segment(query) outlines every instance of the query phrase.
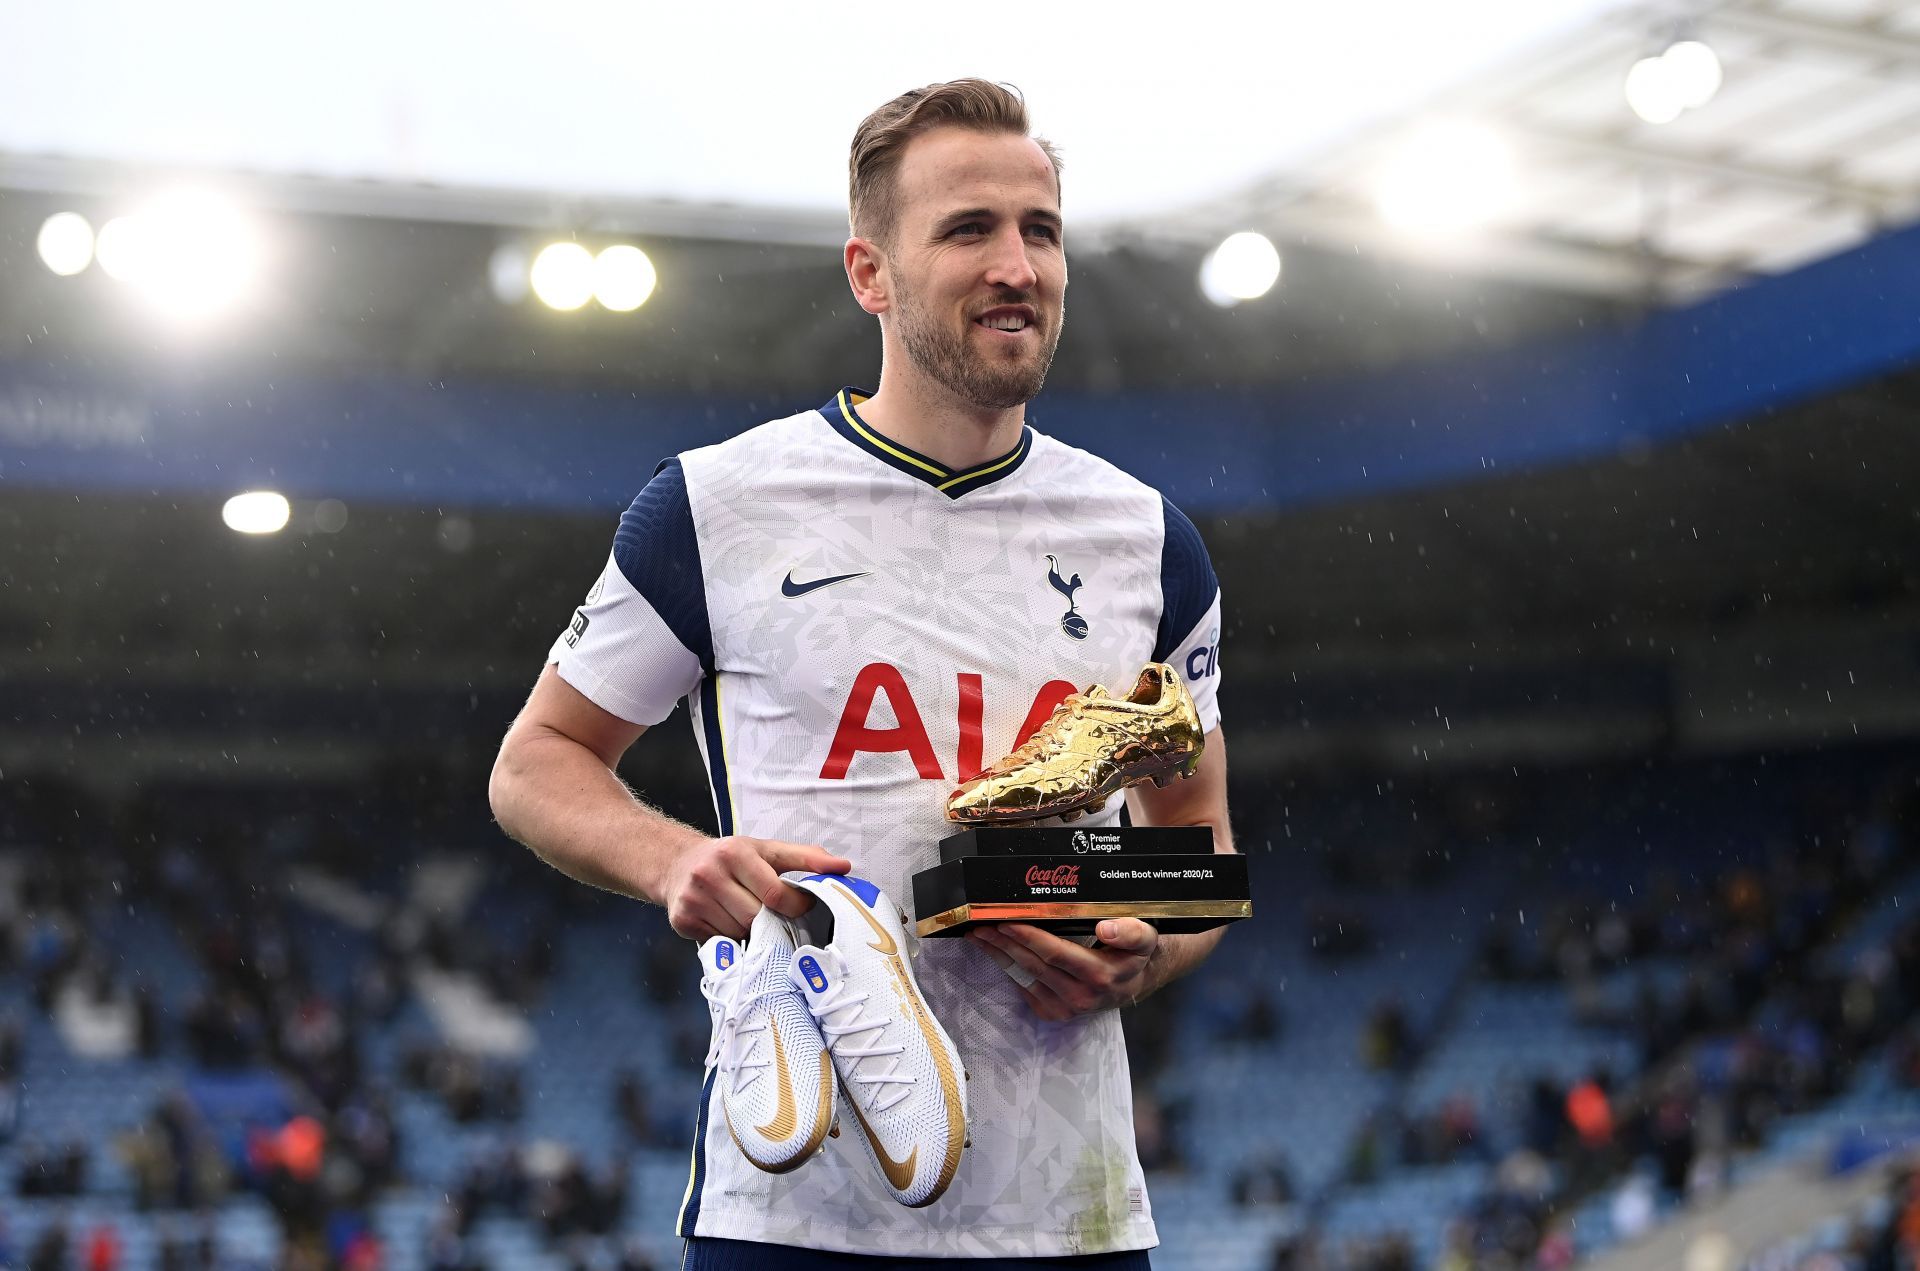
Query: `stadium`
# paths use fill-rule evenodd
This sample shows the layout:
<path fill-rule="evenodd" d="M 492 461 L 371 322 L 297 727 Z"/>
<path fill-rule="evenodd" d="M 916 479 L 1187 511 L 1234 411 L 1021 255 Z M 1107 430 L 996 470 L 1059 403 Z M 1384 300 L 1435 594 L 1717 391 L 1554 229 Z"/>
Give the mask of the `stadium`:
<path fill-rule="evenodd" d="M 846 73 L 833 15 L 745 3 L 674 13 L 602 3 L 446 8 L 48 7 L 0 2 L 0 549 L 0 1265 L 39 1271 L 631 1271 L 678 1266 L 711 1023 L 693 947 L 659 908 L 575 882 L 504 832 L 488 790 L 502 740 L 603 565 L 623 514 L 663 461 L 881 380 L 876 325 L 848 291 L 847 143 L 867 112 L 908 87 L 970 75 L 1019 85 L 1038 133 L 1059 144 L 1073 315 L 1027 423 L 1159 489 L 1197 528 L 1218 578 L 1220 714 L 1234 741 L 1227 800 L 1254 901 L 1202 966 L 1118 1012 L 1160 1271 L 1899 1271 L 1920 1266 L 1920 99 L 1920 4 L 1901 0 L 1475 1 L 1449 6 L 1106 6 L 962 32 L 902 11 Z M 731 834 L 690 701 L 619 759 L 629 787 L 703 834 Z"/>

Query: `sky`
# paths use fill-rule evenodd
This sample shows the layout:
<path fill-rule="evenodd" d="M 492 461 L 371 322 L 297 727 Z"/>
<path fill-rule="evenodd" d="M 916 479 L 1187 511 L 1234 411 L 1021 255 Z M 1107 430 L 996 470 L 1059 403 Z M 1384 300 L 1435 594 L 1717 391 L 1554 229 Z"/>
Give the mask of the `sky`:
<path fill-rule="evenodd" d="M 844 208 L 846 147 L 861 117 L 898 91 L 940 79 L 974 74 L 1018 85 L 1027 96 L 1036 129 L 1064 151 L 1066 210 L 1085 219 L 1141 219 L 1195 205 L 1311 160 L 1378 117 L 1395 115 L 1600 13 L 1622 7 L 1618 0 L 1497 0 L 1135 4 L 615 3 L 610 0 L 332 0 L 328 5 L 225 0 L 94 0 L 86 5 L 0 0 L 0 153 L 553 193 L 565 197 L 674 198 L 809 210 Z"/>

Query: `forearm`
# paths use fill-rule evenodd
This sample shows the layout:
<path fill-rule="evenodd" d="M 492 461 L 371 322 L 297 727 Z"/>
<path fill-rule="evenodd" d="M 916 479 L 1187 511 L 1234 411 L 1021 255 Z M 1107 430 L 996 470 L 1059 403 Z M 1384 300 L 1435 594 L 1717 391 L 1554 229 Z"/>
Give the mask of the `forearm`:
<path fill-rule="evenodd" d="M 667 864 L 688 846 L 704 841 L 707 836 L 643 803 L 591 750 L 565 737 L 550 733 L 516 738 L 503 747 L 490 779 L 489 796 L 494 815 L 505 832 L 551 865 L 577 881 L 634 898 L 664 904 L 664 875 Z"/>
<path fill-rule="evenodd" d="M 1135 1000 L 1148 995 L 1189 973 L 1205 961 L 1222 939 L 1226 929 L 1224 925 L 1205 932 L 1161 935 L 1149 959 L 1144 977 L 1145 985 Z M 1223 814 L 1211 817 L 1196 818 L 1190 823 L 1207 824 L 1212 831 L 1215 852 L 1221 854 L 1236 853 L 1230 823 Z"/>
<path fill-rule="evenodd" d="M 1188 934 L 1162 934 L 1149 958 L 1145 974 L 1145 986 L 1135 999 L 1145 997 L 1195 969 L 1210 955 L 1224 935 L 1225 927 L 1221 926 L 1208 931 Z"/>

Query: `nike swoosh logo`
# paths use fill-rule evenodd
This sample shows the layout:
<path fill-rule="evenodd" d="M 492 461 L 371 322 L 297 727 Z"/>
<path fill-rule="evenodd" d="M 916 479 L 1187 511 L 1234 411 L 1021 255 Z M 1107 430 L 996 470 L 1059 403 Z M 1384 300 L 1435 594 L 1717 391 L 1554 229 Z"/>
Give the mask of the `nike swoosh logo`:
<path fill-rule="evenodd" d="M 769 1020 L 769 1028 L 773 1035 L 776 1084 L 776 1108 L 771 1122 L 755 1128 L 759 1133 L 774 1142 L 782 1142 L 790 1138 L 797 1128 L 797 1103 L 792 1085 L 789 1067 L 777 1021 Z"/>
<path fill-rule="evenodd" d="M 781 590 L 785 597 L 798 597 L 842 581 L 868 576 L 866 571 L 838 575 L 803 583 L 797 583 L 789 571 L 782 583 Z"/>
<path fill-rule="evenodd" d="M 888 957 L 893 986 L 903 1010 L 920 1031 L 934 1061 L 944 1098 L 947 1126 L 947 1142 L 940 1173 L 929 1195 L 915 1207 L 929 1205 L 943 1194 L 954 1177 L 965 1142 L 966 1128 L 960 1109 L 960 1083 L 924 1003 L 911 982 L 895 940 L 846 884 L 834 880 L 837 887 L 855 898 L 855 908 L 880 940 L 869 947 Z M 912 1182 L 918 1144 L 903 1164 L 890 1160 L 861 1113 L 850 1090 L 847 1100 L 872 1145 L 885 1175 L 897 1190 L 905 1191 Z"/>
<path fill-rule="evenodd" d="M 734 1128 L 730 1107 L 726 1109 L 726 1119 L 730 1136 L 758 1167 L 771 1173 L 782 1174 L 792 1171 L 809 1160 L 830 1132 L 837 1133 L 837 1126 L 832 1125 L 834 1069 L 828 1052 L 823 1047 L 819 1057 L 821 1075 L 815 1122 L 805 1143 L 782 1165 L 770 1166 L 753 1157 Z M 777 1022 L 769 1020 L 769 1024 L 775 1040 L 775 1063 L 778 1085 L 774 1118 L 767 1126 L 756 1127 L 757 1132 L 772 1141 L 787 1141 L 797 1131 L 797 1102 L 791 1084 L 791 1076 Z"/>
<path fill-rule="evenodd" d="M 892 1160 L 860 1110 L 857 1102 L 849 1090 L 847 1101 L 874 1152 L 881 1169 L 890 1184 L 898 1191 L 905 1192 L 911 1187 L 914 1179 L 918 1155 L 918 1144 L 914 1147 L 904 1162 Z"/>
<path fill-rule="evenodd" d="M 838 883 L 839 888 L 855 899 L 855 909 L 879 938 L 882 943 L 872 943 L 869 947 L 885 955 L 897 955 L 898 951 L 896 943 L 889 932 L 877 922 L 864 903 L 860 901 L 858 895 L 843 883 Z"/>

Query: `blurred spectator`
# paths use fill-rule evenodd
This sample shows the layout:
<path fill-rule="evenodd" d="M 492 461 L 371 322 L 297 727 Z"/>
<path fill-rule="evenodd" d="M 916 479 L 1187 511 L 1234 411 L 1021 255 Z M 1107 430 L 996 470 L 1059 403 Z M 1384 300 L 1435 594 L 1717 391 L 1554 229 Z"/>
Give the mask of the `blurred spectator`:
<path fill-rule="evenodd" d="M 1363 1035 L 1362 1046 L 1363 1057 L 1368 1066 L 1377 1071 L 1401 1071 L 1410 1066 L 1414 1053 L 1410 1029 L 1404 1009 L 1396 999 L 1389 997 L 1376 1006 L 1370 1016 Z"/>
<path fill-rule="evenodd" d="M 29 1142 L 21 1149 L 15 1187 L 18 1195 L 25 1197 L 76 1197 L 84 1190 L 87 1172 L 87 1149 L 83 1143 L 71 1141 L 58 1147 Z"/>
<path fill-rule="evenodd" d="M 117 1230 L 111 1223 L 101 1222 L 94 1226 L 88 1236 L 84 1262 L 84 1271 L 118 1271 L 122 1252 L 120 1239 Z"/>
<path fill-rule="evenodd" d="M 1615 1191 L 1610 1207 L 1610 1217 L 1615 1235 L 1620 1241 L 1630 1243 L 1646 1233 L 1654 1223 L 1657 1211 L 1654 1180 L 1644 1172 L 1636 1171 Z"/>
<path fill-rule="evenodd" d="M 1443 1238 L 1442 1250 L 1433 1271 L 1473 1271 L 1473 1229 L 1467 1222 L 1456 1220 L 1447 1225 Z"/>
<path fill-rule="evenodd" d="M 1579 1138 L 1582 1145 L 1590 1151 L 1597 1152 L 1611 1145 L 1614 1129 L 1612 1110 L 1601 1074 L 1593 1074 L 1574 1086 L 1566 1095 L 1566 1116 Z"/>
<path fill-rule="evenodd" d="M 1270 994 L 1264 988 L 1255 988 L 1246 995 L 1244 1012 L 1228 1034 L 1226 1040 L 1266 1043 L 1276 1040 L 1280 1036 L 1281 1023 L 1280 1014 Z M 1150 996 L 1147 1001 L 1155 1000 Z"/>
<path fill-rule="evenodd" d="M 633 1142 L 639 1145 L 650 1146 L 655 1144 L 655 1132 L 643 1086 L 637 1074 L 632 1069 L 622 1070 L 616 1080 L 614 1100 L 616 1114 L 625 1126 Z"/>
<path fill-rule="evenodd" d="M 481 1262 L 461 1234 L 458 1210 L 450 1204 L 438 1214 L 426 1238 L 425 1257 L 428 1271 L 481 1271 Z"/>
<path fill-rule="evenodd" d="M 656 935 L 648 938 L 643 948 L 641 958 L 641 977 L 648 996 L 656 1005 L 666 1005 L 685 990 L 684 982 L 689 962 L 688 946 L 676 937 L 664 937 Z"/>
<path fill-rule="evenodd" d="M 1489 1151 L 1481 1136 L 1480 1119 L 1475 1103 L 1467 1094 L 1456 1092 L 1444 1101 L 1438 1115 L 1442 1160 L 1452 1160 L 1466 1158 L 1489 1159 Z"/>
<path fill-rule="evenodd" d="M 1564 1096 L 1548 1076 L 1536 1076 L 1529 1082 L 1522 1137 L 1525 1146 L 1543 1156 L 1553 1156 L 1561 1139 Z"/>
<path fill-rule="evenodd" d="M 1311 1234 L 1283 1236 L 1275 1242 L 1269 1261 L 1267 1271 L 1328 1271 L 1318 1255 L 1316 1242 Z"/>
<path fill-rule="evenodd" d="M 1267 1209 L 1284 1207 L 1294 1202 L 1295 1194 L 1292 1179 L 1282 1160 L 1275 1156 L 1268 1156 L 1247 1164 L 1235 1173 L 1231 1186 L 1232 1201 L 1239 1208 Z"/>
<path fill-rule="evenodd" d="M 19 1082 L 10 1075 L 0 1075 L 0 1145 L 4 1145 L 13 1139 L 19 1128 L 22 1105 L 22 1095 Z"/>
<path fill-rule="evenodd" d="M 1534 1266 L 1540 1271 L 1563 1271 L 1572 1265 L 1575 1259 L 1575 1246 L 1570 1232 L 1563 1224 L 1554 1223 L 1542 1239 L 1535 1255 Z"/>
<path fill-rule="evenodd" d="M 69 1271 L 69 1235 L 65 1220 L 57 1218 L 46 1226 L 27 1254 L 24 1271 Z"/>
<path fill-rule="evenodd" d="M 637 1241 L 629 1240 L 624 1245 L 615 1271 L 654 1271 L 654 1264 Z"/>
<path fill-rule="evenodd" d="M 483 1120 L 516 1121 L 521 1114 L 523 1097 L 520 1075 L 514 1067 L 490 1064 L 476 1056 L 454 1047 L 417 1043 L 407 1048 L 401 1059 L 402 1076 L 408 1087 L 431 1091 L 440 1097 L 452 1118 L 463 1125 Z"/>
<path fill-rule="evenodd" d="M 1345 1181 L 1355 1185 L 1364 1185 L 1376 1180 L 1383 1166 L 1387 1145 L 1391 1140 L 1391 1132 L 1388 1127 L 1389 1114 L 1383 1109 L 1374 1109 L 1367 1117 L 1351 1143 L 1345 1167 Z"/>
<path fill-rule="evenodd" d="M 1142 1168 L 1149 1171 L 1176 1171 L 1182 1166 L 1167 1112 L 1159 1099 L 1150 1091 L 1138 1091 L 1134 1100 L 1134 1126 L 1137 1148 Z"/>

